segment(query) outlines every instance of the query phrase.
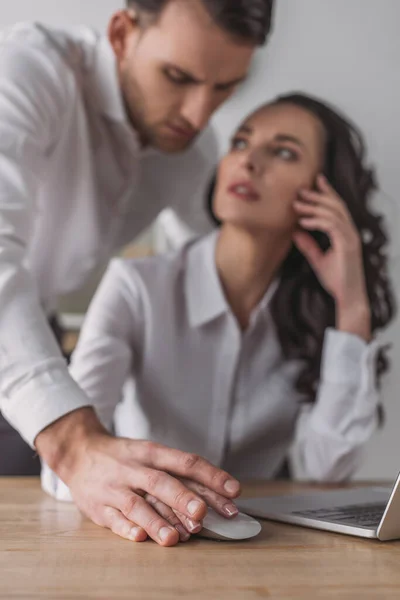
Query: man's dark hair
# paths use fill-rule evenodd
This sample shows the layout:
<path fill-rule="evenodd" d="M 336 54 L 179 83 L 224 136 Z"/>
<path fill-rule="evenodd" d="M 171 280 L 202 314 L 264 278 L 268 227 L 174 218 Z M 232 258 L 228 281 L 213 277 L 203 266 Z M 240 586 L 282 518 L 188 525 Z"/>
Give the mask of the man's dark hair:
<path fill-rule="evenodd" d="M 235 38 L 247 42 L 260 46 L 264 44 L 272 28 L 273 12 L 275 0 L 200 0 L 216 24 Z M 170 0 L 127 0 L 127 6 L 142 11 L 150 16 L 157 17 Z"/>

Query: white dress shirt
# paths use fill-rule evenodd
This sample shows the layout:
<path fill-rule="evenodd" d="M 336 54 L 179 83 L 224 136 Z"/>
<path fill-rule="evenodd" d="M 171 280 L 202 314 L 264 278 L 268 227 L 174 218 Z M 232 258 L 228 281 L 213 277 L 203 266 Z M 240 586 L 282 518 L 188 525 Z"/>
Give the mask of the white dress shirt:
<path fill-rule="evenodd" d="M 202 233 L 211 229 L 203 208 L 205 188 L 217 161 L 217 145 L 212 130 L 206 131 L 192 148 L 180 155 L 166 155 L 150 150 L 141 150 L 138 138 L 127 120 L 120 92 L 114 55 L 108 41 L 89 30 L 56 31 L 38 25 L 22 24 L 0 35 L 0 410 L 31 446 L 39 432 L 50 423 L 74 409 L 88 404 L 86 396 L 71 379 L 45 319 L 56 307 L 57 296 L 78 289 L 97 265 L 103 263 L 150 224 L 165 206 L 172 206 L 196 232 Z"/>
<path fill-rule="evenodd" d="M 199 240 L 188 244 L 182 250 L 162 256 L 138 260 L 114 259 L 96 294 L 88 313 L 71 365 L 72 376 L 91 399 L 103 423 L 109 428 L 114 420 L 116 434 L 128 437 L 150 440 L 201 455 L 239 478 L 273 478 L 279 471 L 291 448 L 296 456 L 297 475 L 312 480 L 342 480 L 348 478 L 359 465 L 364 445 L 375 429 L 378 397 L 373 366 L 378 342 L 367 344 L 355 335 L 328 329 L 325 336 L 319 385 L 316 402 L 306 409 L 294 385 L 302 363 L 284 360 L 269 308 L 270 301 L 279 282 L 274 282 L 252 315 L 248 330 L 242 332 L 224 296 L 215 265 L 215 248 L 218 232 Z M 68 497 L 68 489 L 46 468 L 43 473 L 43 485 L 48 492 L 60 498 Z"/>

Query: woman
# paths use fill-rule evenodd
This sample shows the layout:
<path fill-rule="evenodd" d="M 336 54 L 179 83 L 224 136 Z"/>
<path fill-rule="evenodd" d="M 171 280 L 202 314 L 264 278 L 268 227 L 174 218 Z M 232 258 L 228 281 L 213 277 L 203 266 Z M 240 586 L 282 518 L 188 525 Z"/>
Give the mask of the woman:
<path fill-rule="evenodd" d="M 177 253 L 141 260 L 116 260 L 109 269 L 91 305 L 71 366 L 72 374 L 91 399 L 104 423 L 110 427 L 113 420 L 117 434 L 154 441 L 202 455 L 239 478 L 251 477 L 276 478 L 292 449 L 295 472 L 314 480 L 345 480 L 360 464 L 362 449 L 378 424 L 378 380 L 388 367 L 384 351 L 373 341 L 375 332 L 393 317 L 393 299 L 387 276 L 387 262 L 383 251 L 386 241 L 380 218 L 370 210 L 370 195 L 375 188 L 372 172 L 364 166 L 364 148 L 360 134 L 343 117 L 320 101 L 299 94 L 281 97 L 253 113 L 239 129 L 226 156 L 221 161 L 210 206 L 221 229 L 207 237 L 190 243 Z M 170 523 L 176 523 L 176 515 L 152 496 L 146 498 Z M 42 481 L 48 492 L 59 495 L 62 485 L 45 470 Z M 115 412 L 128 378 L 134 379 L 135 393 L 127 383 L 122 403 Z M 206 500 L 223 514 L 218 497 Z"/>

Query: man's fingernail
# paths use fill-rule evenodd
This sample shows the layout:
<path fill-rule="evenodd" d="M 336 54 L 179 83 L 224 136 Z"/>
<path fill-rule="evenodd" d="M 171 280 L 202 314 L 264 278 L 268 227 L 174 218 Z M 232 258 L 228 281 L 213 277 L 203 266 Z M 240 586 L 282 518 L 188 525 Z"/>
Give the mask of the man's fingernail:
<path fill-rule="evenodd" d="M 129 534 L 129 539 L 133 540 L 134 542 L 140 536 L 142 529 L 136 526 L 134 527 L 132 527 Z"/>
<path fill-rule="evenodd" d="M 179 524 L 175 526 L 175 527 L 180 535 L 181 540 L 183 541 L 187 541 L 190 539 L 190 535 L 187 531 L 183 526 Z"/>
<path fill-rule="evenodd" d="M 237 493 L 238 492 L 240 487 L 238 483 L 239 482 L 237 482 L 233 480 L 228 480 L 227 482 L 226 480 L 224 487 L 225 491 L 231 494 Z"/>
<path fill-rule="evenodd" d="M 168 527 L 164 527 L 159 530 L 158 534 L 161 541 L 165 541 L 169 538 L 171 534 L 174 530 Z"/>
<path fill-rule="evenodd" d="M 192 500 L 187 506 L 187 511 L 188 509 L 189 514 L 194 515 L 200 510 L 202 505 L 201 504 L 200 502 L 196 500 Z"/>
<path fill-rule="evenodd" d="M 191 533 L 196 533 L 200 531 L 202 527 L 201 524 L 201 523 L 188 519 L 187 518 L 187 523 L 189 530 L 190 528 Z"/>
<path fill-rule="evenodd" d="M 232 517 L 238 515 L 239 512 L 237 508 L 233 505 L 227 504 L 229 505 L 225 505 L 223 509 L 225 513 L 226 514 L 230 517 Z"/>

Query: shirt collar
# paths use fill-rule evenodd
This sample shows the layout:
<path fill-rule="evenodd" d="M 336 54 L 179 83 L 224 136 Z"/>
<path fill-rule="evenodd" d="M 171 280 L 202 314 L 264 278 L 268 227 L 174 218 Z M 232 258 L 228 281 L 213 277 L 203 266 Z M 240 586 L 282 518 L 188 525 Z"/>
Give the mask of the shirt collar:
<path fill-rule="evenodd" d="M 224 295 L 216 267 L 215 258 L 216 243 L 220 232 L 216 231 L 189 246 L 185 274 L 184 286 L 188 312 L 189 322 L 191 327 L 198 327 L 216 318 L 222 314 L 228 311 L 228 305 Z"/>
<path fill-rule="evenodd" d="M 215 319 L 225 313 L 232 313 L 226 299 L 217 270 L 215 258 L 216 246 L 219 235 L 218 229 L 205 237 L 189 245 L 184 278 L 184 287 L 190 327 L 199 327 Z M 252 320 L 257 317 L 260 312 L 265 312 L 279 284 L 279 279 L 275 278 L 269 287 L 260 303 L 253 313 Z"/>

